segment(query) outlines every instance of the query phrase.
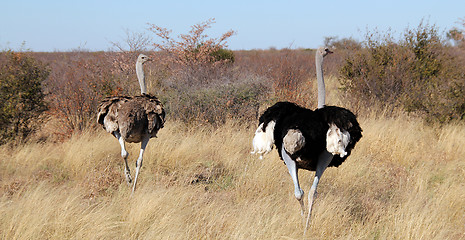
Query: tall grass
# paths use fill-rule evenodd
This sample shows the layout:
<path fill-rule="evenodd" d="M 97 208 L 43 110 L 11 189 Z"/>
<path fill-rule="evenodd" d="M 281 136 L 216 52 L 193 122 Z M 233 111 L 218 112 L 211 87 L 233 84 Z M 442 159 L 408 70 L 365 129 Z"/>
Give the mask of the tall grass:
<path fill-rule="evenodd" d="M 261 161 L 249 154 L 254 127 L 231 121 L 218 128 L 207 125 L 195 127 L 178 122 L 171 122 L 149 143 L 140 177 L 140 187 L 132 197 L 123 175 L 123 165 L 116 140 L 102 130 L 77 135 L 64 143 L 33 143 L 19 147 L 0 146 L 0 239 L 303 239 L 303 222 L 299 214 L 300 206 L 294 198 L 292 182 L 284 165 L 274 151 Z M 326 171 L 320 185 L 311 227 L 305 237 L 313 239 L 459 239 L 465 237 L 465 163 L 463 159 L 465 152 L 465 126 L 451 123 L 440 128 L 426 125 L 417 119 L 401 115 L 397 117 L 368 116 L 359 118 L 365 134 L 350 158 L 338 168 L 331 168 Z M 309 189 L 312 172 L 300 171 L 304 189 Z M 138 144 L 128 145 L 132 167 L 138 152 Z"/>

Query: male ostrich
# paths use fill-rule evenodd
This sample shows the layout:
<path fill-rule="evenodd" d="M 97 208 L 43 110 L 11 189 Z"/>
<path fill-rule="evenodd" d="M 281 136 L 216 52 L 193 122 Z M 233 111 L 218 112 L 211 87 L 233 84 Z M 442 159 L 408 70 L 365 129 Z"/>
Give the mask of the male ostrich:
<path fill-rule="evenodd" d="M 298 169 L 304 169 L 316 172 L 308 197 L 308 212 L 306 224 L 307 230 L 310 219 L 313 203 L 316 197 L 317 186 L 323 173 L 328 166 L 338 167 L 350 154 L 355 145 L 362 136 L 362 130 L 353 113 L 346 109 L 334 106 L 325 106 L 325 87 L 322 68 L 323 58 L 332 52 L 325 48 L 319 48 L 315 55 L 318 90 L 318 109 L 313 111 L 302 107 L 290 102 L 279 102 L 267 109 L 259 118 L 259 125 L 253 140 L 254 153 L 265 154 L 272 150 L 274 144 L 278 150 L 278 154 L 287 166 L 295 187 L 295 196 L 301 206 L 303 215 L 305 211 L 303 199 L 304 191 L 299 187 Z"/>
<path fill-rule="evenodd" d="M 129 154 L 125 148 L 125 142 L 137 143 L 141 143 L 140 153 L 136 163 L 136 170 L 134 182 L 132 188 L 132 192 L 136 190 L 136 185 L 143 159 L 143 154 L 150 138 L 155 137 L 159 129 L 164 126 L 165 114 L 162 104 L 156 97 L 146 93 L 145 75 L 143 69 L 143 64 L 150 60 L 146 55 L 140 54 L 137 59 L 136 66 L 136 72 L 139 82 L 141 90 L 141 95 L 137 96 L 119 96 L 107 97 L 101 101 L 98 110 L 98 115 L 97 119 L 99 124 L 103 125 L 104 129 L 117 138 L 121 146 L 121 154 L 125 163 L 125 167 L 124 171 L 127 183 L 130 185 L 132 180 L 127 160 Z"/>

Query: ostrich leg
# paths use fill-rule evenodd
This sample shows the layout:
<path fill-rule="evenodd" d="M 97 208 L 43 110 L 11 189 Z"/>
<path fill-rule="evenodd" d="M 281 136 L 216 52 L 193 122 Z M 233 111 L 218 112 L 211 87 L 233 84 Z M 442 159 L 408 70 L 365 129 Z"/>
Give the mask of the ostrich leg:
<path fill-rule="evenodd" d="M 284 145 L 281 150 L 281 153 L 284 161 L 286 165 L 287 166 L 295 187 L 294 191 L 296 199 L 298 200 L 301 206 L 301 215 L 304 216 L 305 209 L 304 206 L 303 198 L 304 192 L 300 187 L 298 177 L 298 170 L 296 164 L 296 163 L 287 153 L 284 149 Z"/>
<path fill-rule="evenodd" d="M 323 173 L 328 166 L 331 161 L 332 161 L 333 155 L 325 150 L 325 151 L 321 153 L 318 160 L 317 167 L 313 183 L 310 189 L 308 197 L 308 203 L 309 207 L 308 212 L 306 223 L 305 231 L 306 231 L 310 222 L 311 214 L 312 210 L 312 206 L 317 196 L 317 187 Z"/>
<path fill-rule="evenodd" d="M 125 167 L 124 171 L 126 179 L 127 182 L 130 187 L 131 185 L 132 179 L 130 174 L 130 170 L 128 164 L 127 159 L 129 155 L 125 148 L 125 144 L 124 140 L 121 135 L 118 131 L 114 131 L 113 134 L 118 140 L 121 146 L 121 155 L 123 158 L 125 163 Z"/>
<path fill-rule="evenodd" d="M 143 159 L 143 155 L 146 147 L 150 139 L 150 138 L 148 135 L 144 137 L 141 143 L 141 147 L 139 157 L 137 160 L 136 165 L 136 171 L 135 176 L 134 183 L 132 191 L 133 194 L 136 188 L 137 181 L 141 166 L 142 166 Z"/>

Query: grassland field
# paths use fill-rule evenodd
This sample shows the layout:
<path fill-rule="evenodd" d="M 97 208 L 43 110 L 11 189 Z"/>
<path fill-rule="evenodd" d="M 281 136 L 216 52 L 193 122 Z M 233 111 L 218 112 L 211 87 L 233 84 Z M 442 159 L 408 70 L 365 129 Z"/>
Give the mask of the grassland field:
<path fill-rule="evenodd" d="M 6 145 L 0 146 L 0 239 L 465 239 L 465 126 L 456 122 L 440 126 L 426 124 L 420 119 L 400 113 L 393 118 L 368 111 L 357 114 L 363 131 L 363 137 L 347 160 L 338 168 L 329 168 L 322 177 L 310 228 L 303 237 L 303 220 L 300 215 L 300 206 L 294 197 L 292 181 L 285 166 L 274 150 L 262 160 L 249 154 L 256 122 L 245 123 L 232 120 L 217 128 L 206 125 L 191 125 L 169 120 L 156 138 L 150 140 L 145 155 L 137 190 L 133 196 L 123 176 L 123 163 L 118 142 L 102 129 L 77 134 L 65 142 L 29 143 L 17 146 Z M 139 144 L 128 144 L 130 166 L 133 174 Z M 307 193 L 314 173 L 300 170 L 300 180 Z"/>

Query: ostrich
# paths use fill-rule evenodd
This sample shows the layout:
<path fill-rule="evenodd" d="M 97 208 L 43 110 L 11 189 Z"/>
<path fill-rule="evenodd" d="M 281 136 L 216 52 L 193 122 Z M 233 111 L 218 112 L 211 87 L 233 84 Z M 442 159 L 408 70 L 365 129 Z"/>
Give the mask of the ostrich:
<path fill-rule="evenodd" d="M 353 113 L 346 109 L 334 106 L 325 106 L 325 88 L 322 65 L 324 57 L 333 52 L 323 47 L 317 50 L 315 56 L 318 90 L 318 108 L 313 111 L 289 102 L 278 102 L 266 110 L 259 118 L 259 125 L 253 140 L 253 152 L 262 155 L 270 151 L 275 145 L 281 158 L 287 167 L 294 184 L 294 193 L 301 206 L 301 213 L 304 217 L 305 209 L 303 199 L 304 192 L 299 185 L 298 174 L 298 169 L 304 169 L 316 172 L 308 196 L 308 212 L 305 229 L 307 229 L 310 221 L 312 206 L 317 194 L 317 187 L 323 173 L 328 166 L 338 167 L 350 155 L 353 148 L 362 136 L 362 130 Z"/>
<path fill-rule="evenodd" d="M 136 66 L 136 72 L 139 82 L 141 90 L 141 95 L 137 96 L 119 96 L 107 97 L 102 100 L 98 108 L 98 115 L 97 119 L 98 123 L 102 125 L 105 130 L 113 135 L 117 139 L 121 146 L 121 155 L 125 163 L 124 173 L 129 187 L 132 181 L 127 159 L 129 155 L 125 148 L 125 142 L 136 143 L 141 143 L 140 153 L 136 163 L 136 171 L 134 181 L 132 188 L 132 194 L 135 191 L 138 177 L 142 164 L 144 151 L 151 137 L 155 137 L 160 128 L 164 127 L 165 117 L 165 112 L 161 103 L 156 97 L 146 93 L 145 75 L 143 69 L 143 64 L 151 59 L 144 54 L 140 54 L 137 59 Z"/>

